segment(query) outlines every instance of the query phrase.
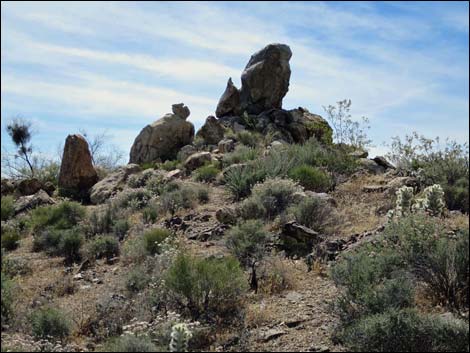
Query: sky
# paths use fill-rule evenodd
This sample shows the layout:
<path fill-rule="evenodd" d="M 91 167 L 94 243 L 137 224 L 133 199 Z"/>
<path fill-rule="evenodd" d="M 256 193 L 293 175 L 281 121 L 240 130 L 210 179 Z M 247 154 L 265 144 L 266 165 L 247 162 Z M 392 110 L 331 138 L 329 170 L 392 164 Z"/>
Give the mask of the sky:
<path fill-rule="evenodd" d="M 270 43 L 286 43 L 292 49 L 290 86 L 282 107 L 289 110 L 300 106 L 324 116 L 323 107 L 344 99 L 352 99 L 351 113 L 355 120 L 365 115 L 370 121 L 369 135 L 374 143 L 371 153 L 380 154 L 387 150 L 382 144 L 394 136 L 417 131 L 429 137 L 449 138 L 462 142 L 469 141 L 469 6 L 467 2 L 85 2 L 3 2 L 1 6 L 1 106 L 2 148 L 12 149 L 4 126 L 12 117 L 21 116 L 33 121 L 35 133 L 33 144 L 42 153 L 53 156 L 67 135 L 84 129 L 91 135 L 106 132 L 127 157 L 133 141 L 143 127 L 170 112 L 172 103 L 184 102 L 192 110 L 189 119 L 198 129 L 214 110 L 230 76 L 240 88 L 240 76 L 251 55 Z"/>

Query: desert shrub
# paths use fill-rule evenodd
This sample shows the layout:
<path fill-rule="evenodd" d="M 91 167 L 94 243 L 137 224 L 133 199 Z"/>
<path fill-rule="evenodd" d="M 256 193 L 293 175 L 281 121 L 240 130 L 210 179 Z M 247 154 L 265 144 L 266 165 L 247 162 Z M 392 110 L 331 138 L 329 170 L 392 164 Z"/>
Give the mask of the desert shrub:
<path fill-rule="evenodd" d="M 117 219 L 113 225 L 112 230 L 112 231 L 118 238 L 120 240 L 124 239 L 130 227 L 129 223 L 127 219 L 118 219 L 118 221 Z"/>
<path fill-rule="evenodd" d="M 142 210 L 142 215 L 144 223 L 149 224 L 155 223 L 158 218 L 159 214 L 158 215 L 157 205 L 155 204 L 151 204 L 147 206 Z"/>
<path fill-rule="evenodd" d="M 13 196 L 2 196 L 1 199 L 1 221 L 5 221 L 11 218 L 14 214 L 14 200 Z"/>
<path fill-rule="evenodd" d="M 151 280 L 151 277 L 143 266 L 137 266 L 136 268 L 132 269 L 129 273 L 126 278 L 126 289 L 130 292 L 136 293 L 141 291 L 147 287 Z"/>
<path fill-rule="evenodd" d="M 73 229 L 71 230 L 67 230 L 62 233 L 59 245 L 58 253 L 65 258 L 66 264 L 71 264 L 80 261 L 81 257 L 81 253 L 80 251 L 84 241 L 83 236 L 77 230 Z"/>
<path fill-rule="evenodd" d="M 166 273 L 164 277 L 166 287 L 169 291 L 170 297 L 182 306 L 186 307 L 194 318 L 198 318 L 203 314 L 207 316 L 214 315 L 221 317 L 235 312 L 240 308 L 241 300 L 241 296 L 245 290 L 246 286 L 246 282 L 242 271 L 237 260 L 229 257 L 220 259 L 214 258 L 199 258 L 187 254 L 181 253 L 176 258 Z"/>
<path fill-rule="evenodd" d="M 81 225 L 82 228 L 87 236 L 87 237 L 91 237 L 100 234 L 107 234 L 113 232 L 113 228 L 116 222 L 124 217 L 122 213 L 117 206 L 111 203 L 107 203 L 103 208 L 97 208 L 92 212 L 90 212 L 88 217 Z"/>
<path fill-rule="evenodd" d="M 12 282 L 2 271 L 1 276 L 1 322 L 2 326 L 8 322 L 12 318 L 13 312 L 13 289 Z M 3 270 L 3 264 L 2 267 Z"/>
<path fill-rule="evenodd" d="M 18 229 L 16 227 L 2 226 L 1 229 L 1 248 L 9 251 L 14 250 L 19 246 L 20 237 L 20 233 Z"/>
<path fill-rule="evenodd" d="M 236 133 L 236 140 L 240 142 L 244 145 L 253 148 L 257 146 L 261 139 L 261 138 L 258 134 L 245 130 L 243 130 Z"/>
<path fill-rule="evenodd" d="M 452 185 L 448 185 L 444 186 L 444 192 L 446 204 L 449 210 L 460 210 L 465 213 L 469 214 L 469 179 L 465 177 L 459 179 Z"/>
<path fill-rule="evenodd" d="M 240 217 L 245 220 L 252 219 L 265 219 L 267 216 L 267 211 L 263 204 L 261 204 L 256 198 L 250 197 L 243 201 L 240 205 L 238 209 Z"/>
<path fill-rule="evenodd" d="M 75 226 L 85 218 L 86 211 L 84 207 L 78 203 L 66 201 L 57 205 L 47 206 L 34 209 L 31 215 L 31 222 L 33 233 L 47 228 L 58 229 L 69 229 Z"/>
<path fill-rule="evenodd" d="M 167 191 L 162 194 L 160 198 L 159 206 L 159 210 L 163 213 L 169 213 L 173 216 L 179 209 L 187 209 L 193 207 L 195 203 L 197 196 L 195 192 L 189 187 L 181 186 L 177 186 L 176 190 Z"/>
<path fill-rule="evenodd" d="M 467 323 L 457 320 L 445 320 L 435 316 L 419 314 L 413 310 L 408 309 L 404 310 L 390 310 L 386 312 L 366 317 L 344 331 L 341 335 L 343 341 L 352 351 L 387 352 L 445 352 L 468 351 L 469 330 Z"/>
<path fill-rule="evenodd" d="M 51 256 L 61 256 L 65 257 L 65 262 L 69 264 L 80 260 L 80 250 L 83 243 L 83 237 L 78 228 L 74 228 L 65 230 L 57 229 L 46 229 L 35 235 L 33 242 L 33 251 L 44 251 Z"/>
<path fill-rule="evenodd" d="M 392 250 L 383 250 L 379 255 L 373 256 L 368 255 L 373 250 L 366 247 L 361 249 L 357 253 L 347 256 L 334 266 L 331 272 L 331 276 L 337 286 L 341 286 L 344 290 L 336 305 L 339 314 L 343 324 L 349 324 L 361 317 L 372 314 L 382 313 L 391 308 L 403 308 L 411 306 L 413 302 L 413 290 L 409 277 L 404 275 L 404 266 L 402 257 Z"/>
<path fill-rule="evenodd" d="M 220 171 L 216 166 L 212 164 L 209 164 L 204 166 L 200 167 L 193 172 L 194 178 L 197 181 L 206 182 L 210 182 L 214 180 Z"/>
<path fill-rule="evenodd" d="M 265 258 L 257 270 L 259 291 L 265 294 L 271 295 L 283 292 L 285 290 L 293 290 L 296 284 L 292 272 L 292 268 L 286 265 L 282 258 L 277 256 Z"/>
<path fill-rule="evenodd" d="M 260 167 L 258 163 L 252 163 L 242 167 L 233 168 L 229 170 L 225 173 L 224 178 L 226 188 L 230 191 L 233 196 L 234 200 L 239 200 L 249 195 L 253 186 L 258 182 L 264 180 L 265 176 L 264 170 Z"/>
<path fill-rule="evenodd" d="M 159 351 L 155 345 L 148 336 L 141 335 L 137 336 L 129 334 L 126 334 L 121 336 L 112 338 L 104 345 L 103 350 L 105 352 L 155 352 Z"/>
<path fill-rule="evenodd" d="M 123 243 L 122 247 L 121 256 L 123 263 L 127 264 L 136 263 L 140 263 L 144 262 L 148 255 L 148 253 L 145 247 L 144 241 L 143 237 L 136 237 L 138 238 L 129 239 Z"/>
<path fill-rule="evenodd" d="M 144 233 L 143 236 L 146 251 L 151 255 L 160 254 L 161 250 L 161 245 L 168 237 L 172 236 L 172 232 L 170 230 L 162 228 L 155 228 Z"/>
<path fill-rule="evenodd" d="M 264 256 L 266 252 L 266 244 L 268 240 L 269 234 L 264 228 L 263 224 L 257 220 L 249 220 L 230 229 L 227 235 L 226 244 L 229 249 L 235 257 L 239 260 L 241 264 L 247 267 L 251 267 L 255 263 L 261 260 Z"/>
<path fill-rule="evenodd" d="M 99 236 L 91 241 L 88 246 L 88 250 L 87 252 L 91 258 L 99 259 L 103 258 L 110 259 L 114 257 L 119 255 L 120 251 L 119 241 L 113 236 L 109 235 L 105 235 L 103 236 Z"/>
<path fill-rule="evenodd" d="M 2 257 L 2 273 L 9 277 L 9 278 L 13 278 L 17 276 L 27 275 L 32 273 L 32 269 L 29 261 L 21 257 Z"/>
<path fill-rule="evenodd" d="M 296 181 L 306 189 L 311 190 L 318 192 L 326 192 L 330 188 L 331 184 L 330 178 L 328 174 L 321 170 L 308 165 L 302 165 L 292 169 L 289 173 L 289 177 Z"/>
<path fill-rule="evenodd" d="M 269 220 L 285 211 L 287 208 L 296 198 L 295 193 L 302 191 L 302 188 L 292 180 L 275 178 L 276 179 L 268 179 L 262 183 L 256 184 L 253 188 L 251 197 L 258 201 L 266 210 L 266 216 Z"/>
<path fill-rule="evenodd" d="M 45 339 L 51 337 L 58 339 L 62 339 L 66 337 L 70 334 L 70 323 L 62 312 L 57 309 L 53 308 L 43 308 L 35 310 L 31 317 L 32 332 L 35 337 Z"/>
<path fill-rule="evenodd" d="M 134 189 L 129 189 L 125 190 L 116 196 L 113 202 L 116 207 L 129 208 L 133 210 L 137 210 L 141 209 L 146 206 L 153 196 L 152 192 L 145 188 L 138 188 Z"/>
<path fill-rule="evenodd" d="M 194 191 L 195 191 L 197 199 L 199 203 L 203 204 L 208 202 L 210 198 L 209 193 L 209 188 L 205 186 L 196 186 Z"/>
<path fill-rule="evenodd" d="M 166 171 L 171 171 L 180 167 L 180 162 L 176 159 L 174 160 L 168 160 L 158 165 L 158 168 L 162 169 Z"/>
<path fill-rule="evenodd" d="M 257 159 L 261 153 L 259 149 L 249 147 L 242 145 L 238 145 L 235 150 L 229 153 L 224 154 L 222 161 L 224 167 L 234 164 L 243 163 Z"/>
<path fill-rule="evenodd" d="M 330 205 L 328 201 L 317 198 L 305 198 L 298 203 L 289 208 L 289 212 L 293 215 L 296 221 L 300 224 L 323 234 L 332 234 L 336 228 L 338 217 L 336 210 Z"/>

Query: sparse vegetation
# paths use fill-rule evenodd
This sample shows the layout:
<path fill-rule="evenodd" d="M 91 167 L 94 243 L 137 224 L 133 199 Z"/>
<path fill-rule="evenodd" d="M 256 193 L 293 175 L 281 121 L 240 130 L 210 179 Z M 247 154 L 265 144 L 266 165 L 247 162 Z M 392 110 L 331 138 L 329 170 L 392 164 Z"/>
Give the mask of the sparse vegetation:
<path fill-rule="evenodd" d="M 13 196 L 2 196 L 1 199 L 1 221 L 5 221 L 11 218 L 14 214 L 14 200 Z"/>
<path fill-rule="evenodd" d="M 331 186 L 331 182 L 328 174 L 318 169 L 308 165 L 303 165 L 293 168 L 289 173 L 289 177 L 296 181 L 306 189 L 311 190 L 317 192 L 326 192 Z"/>
<path fill-rule="evenodd" d="M 55 339 L 63 339 L 67 337 L 70 333 L 70 324 L 68 320 L 62 312 L 57 309 L 53 308 L 39 308 L 32 314 L 31 319 L 32 332 L 35 337 L 45 339 L 51 337 Z"/>

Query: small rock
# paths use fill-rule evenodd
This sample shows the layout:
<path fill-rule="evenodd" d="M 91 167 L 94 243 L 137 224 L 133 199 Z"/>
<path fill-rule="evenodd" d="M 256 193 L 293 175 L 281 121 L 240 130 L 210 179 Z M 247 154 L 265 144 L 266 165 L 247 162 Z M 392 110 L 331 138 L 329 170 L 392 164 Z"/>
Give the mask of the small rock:
<path fill-rule="evenodd" d="M 218 143 L 218 147 L 219 153 L 227 153 L 233 151 L 235 147 L 235 144 L 234 140 L 230 139 L 223 139 Z"/>
<path fill-rule="evenodd" d="M 211 162 L 212 158 L 210 152 L 200 152 L 192 155 L 188 157 L 184 163 L 184 168 L 188 171 L 190 172 L 200 167 L 209 162 Z"/>
<path fill-rule="evenodd" d="M 164 176 L 164 180 L 167 181 L 173 180 L 181 177 L 183 173 L 182 170 L 178 169 L 176 169 L 174 170 L 169 172 Z"/>
<path fill-rule="evenodd" d="M 271 340 L 275 339 L 285 334 L 285 331 L 278 329 L 273 328 L 275 329 L 270 329 L 263 333 L 260 338 L 261 338 L 262 341 L 267 342 Z"/>
<path fill-rule="evenodd" d="M 386 160 L 385 157 L 381 156 L 377 156 L 372 160 L 374 161 L 379 165 L 385 168 L 386 169 L 395 169 L 395 166 Z"/>

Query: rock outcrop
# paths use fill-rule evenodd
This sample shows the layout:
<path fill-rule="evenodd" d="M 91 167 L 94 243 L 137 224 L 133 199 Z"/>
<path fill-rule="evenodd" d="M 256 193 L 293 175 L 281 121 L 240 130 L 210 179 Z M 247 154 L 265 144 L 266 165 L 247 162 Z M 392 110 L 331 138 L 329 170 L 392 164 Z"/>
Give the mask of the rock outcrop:
<path fill-rule="evenodd" d="M 43 185 L 38 179 L 34 178 L 27 178 L 29 179 L 24 179 L 20 181 L 16 184 L 16 194 L 19 196 L 25 196 L 32 195 L 38 192 L 43 186 Z"/>
<path fill-rule="evenodd" d="M 70 135 L 66 138 L 58 182 L 60 196 L 65 196 L 80 200 L 87 200 L 89 196 L 89 190 L 98 180 L 97 172 L 93 166 L 92 159 L 88 144 L 85 138 L 78 134 Z"/>
<path fill-rule="evenodd" d="M 210 152 L 198 152 L 188 157 L 184 163 L 184 167 L 186 171 L 190 172 L 202 166 L 207 163 L 211 162 L 212 158 Z"/>
<path fill-rule="evenodd" d="M 24 196 L 18 198 L 15 202 L 14 207 L 14 211 L 16 215 L 23 212 L 37 207 L 42 205 L 46 205 L 55 204 L 55 201 L 42 189 L 32 195 Z"/>
<path fill-rule="evenodd" d="M 233 83 L 231 78 L 229 78 L 226 89 L 219 100 L 216 110 L 216 116 L 220 118 L 220 117 L 233 115 L 235 116 L 240 114 L 240 93 Z"/>
<path fill-rule="evenodd" d="M 140 172 L 141 170 L 140 166 L 136 164 L 129 164 L 120 168 L 116 172 L 112 173 L 105 178 L 100 181 L 93 186 L 90 193 L 90 199 L 93 204 L 100 204 L 105 202 L 119 191 L 123 189 L 129 176 L 136 173 Z"/>
<path fill-rule="evenodd" d="M 217 145 L 219 141 L 223 140 L 224 134 L 224 129 L 223 127 L 214 116 L 208 116 L 205 123 L 200 129 L 197 133 L 196 136 L 204 139 L 205 143 L 212 145 Z"/>
<path fill-rule="evenodd" d="M 246 111 L 250 114 L 259 114 L 266 110 L 274 108 L 278 109 L 282 108 L 282 100 L 288 91 L 291 72 L 289 63 L 292 53 L 288 45 L 281 44 L 270 44 L 258 52 L 252 55 L 242 74 L 241 78 L 242 86 L 240 92 L 240 102 L 242 111 Z"/>
<path fill-rule="evenodd" d="M 135 163 L 139 164 L 157 161 L 163 161 L 175 158 L 180 148 L 186 145 L 191 144 L 194 137 L 194 125 L 186 120 L 190 113 L 189 108 L 185 106 L 182 104 L 173 104 L 172 109 L 173 113 L 166 114 L 165 116 L 144 128 L 135 139 L 130 152 L 130 159 L 129 163 Z"/>

